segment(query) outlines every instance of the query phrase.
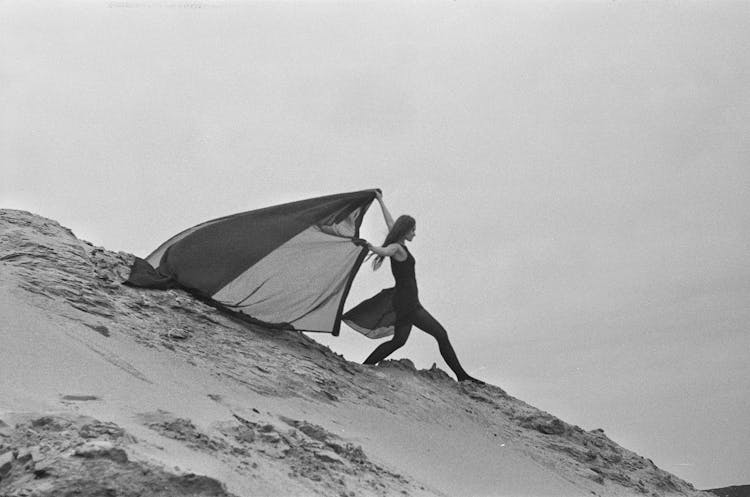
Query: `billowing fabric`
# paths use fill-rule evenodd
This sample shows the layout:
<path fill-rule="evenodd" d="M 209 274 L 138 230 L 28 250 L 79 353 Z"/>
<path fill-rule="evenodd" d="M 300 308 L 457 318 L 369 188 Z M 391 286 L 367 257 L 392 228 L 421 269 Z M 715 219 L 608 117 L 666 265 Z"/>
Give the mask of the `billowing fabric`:
<path fill-rule="evenodd" d="M 369 338 L 376 339 L 386 337 L 394 334 L 396 319 L 396 313 L 393 304 L 393 296 L 395 292 L 395 288 L 387 288 L 372 297 L 368 298 L 345 313 L 342 318 L 345 324 L 355 330 Z"/>
<path fill-rule="evenodd" d="M 391 270 L 395 281 L 395 287 L 385 289 L 346 312 L 343 316 L 345 324 L 366 336 L 375 339 L 393 335 L 396 325 L 410 323 L 416 310 L 421 307 L 418 297 L 418 290 L 415 273 L 415 259 L 405 246 L 408 258 L 402 262 L 390 257 Z"/>
<path fill-rule="evenodd" d="M 352 281 L 368 250 L 356 243 L 363 217 L 375 197 L 375 189 L 304 200 L 236 214 L 206 222 L 184 231 L 168 240 L 145 259 L 136 259 L 126 285 L 151 288 L 183 288 L 223 308 L 240 313 L 254 321 L 277 327 L 307 331 L 339 333 L 342 309 Z"/>

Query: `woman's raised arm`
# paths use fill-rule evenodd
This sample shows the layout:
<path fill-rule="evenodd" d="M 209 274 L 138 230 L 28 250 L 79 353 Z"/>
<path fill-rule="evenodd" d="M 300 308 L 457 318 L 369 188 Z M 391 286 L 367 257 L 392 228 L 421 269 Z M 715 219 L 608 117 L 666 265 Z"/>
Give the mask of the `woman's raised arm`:
<path fill-rule="evenodd" d="M 379 203 L 386 223 L 389 231 L 393 228 L 394 221 L 390 213 L 384 203 L 381 192 L 377 190 L 376 194 L 376 198 Z M 377 254 L 380 255 L 382 254 Z"/>

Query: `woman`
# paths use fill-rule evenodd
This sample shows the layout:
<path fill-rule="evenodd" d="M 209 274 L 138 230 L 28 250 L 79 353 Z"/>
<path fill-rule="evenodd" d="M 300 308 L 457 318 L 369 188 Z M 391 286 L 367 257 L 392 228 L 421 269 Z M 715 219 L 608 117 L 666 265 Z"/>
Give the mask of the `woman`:
<path fill-rule="evenodd" d="M 449 340 L 446 330 L 432 315 L 423 308 L 418 299 L 418 290 L 415 275 L 415 260 L 404 243 L 412 241 L 415 235 L 416 223 L 412 216 L 402 215 L 394 222 L 383 201 L 381 194 L 378 190 L 376 197 L 381 207 L 389 232 L 382 246 L 376 246 L 366 243 L 367 248 L 377 256 L 373 261 L 373 269 L 377 270 L 386 256 L 390 258 L 391 268 L 395 281 L 395 289 L 392 295 L 392 305 L 396 316 L 393 339 L 379 345 L 363 363 L 372 365 L 376 364 L 404 345 L 413 325 L 432 336 L 437 340 L 442 357 L 457 377 L 458 381 L 469 381 L 479 384 L 484 383 L 468 375 L 461 365 Z"/>

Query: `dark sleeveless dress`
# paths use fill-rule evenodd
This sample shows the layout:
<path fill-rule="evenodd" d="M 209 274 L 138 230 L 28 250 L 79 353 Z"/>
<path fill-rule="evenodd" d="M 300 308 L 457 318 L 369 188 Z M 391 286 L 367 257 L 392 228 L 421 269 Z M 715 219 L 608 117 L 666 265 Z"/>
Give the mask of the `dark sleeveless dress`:
<path fill-rule="evenodd" d="M 421 305 L 418 298 L 418 292 L 415 274 L 415 259 L 404 245 L 407 252 L 407 259 L 401 263 L 390 257 L 391 270 L 395 280 L 395 287 L 387 288 L 360 303 L 345 313 L 342 317 L 343 322 L 353 329 L 368 337 L 375 339 L 394 334 L 396 324 L 410 322 L 413 314 Z"/>
<path fill-rule="evenodd" d="M 407 260 L 400 262 L 391 257 L 390 262 L 391 266 L 391 270 L 395 280 L 395 290 L 392 297 L 392 303 L 396 316 L 396 323 L 409 322 L 412 313 L 421 305 L 418 298 L 418 290 L 415 273 L 415 259 L 404 244 L 401 246 L 407 251 Z"/>

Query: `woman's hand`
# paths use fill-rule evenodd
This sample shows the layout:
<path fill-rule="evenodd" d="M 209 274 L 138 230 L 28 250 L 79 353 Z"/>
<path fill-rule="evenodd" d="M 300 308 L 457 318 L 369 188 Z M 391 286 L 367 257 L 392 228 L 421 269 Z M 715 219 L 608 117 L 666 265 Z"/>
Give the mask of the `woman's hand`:
<path fill-rule="evenodd" d="M 384 219 L 389 231 L 393 228 L 394 221 L 383 200 L 382 192 L 378 189 L 379 190 L 375 190 L 376 199 L 377 199 L 380 205 L 384 218 Z"/>

